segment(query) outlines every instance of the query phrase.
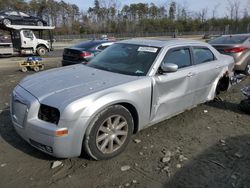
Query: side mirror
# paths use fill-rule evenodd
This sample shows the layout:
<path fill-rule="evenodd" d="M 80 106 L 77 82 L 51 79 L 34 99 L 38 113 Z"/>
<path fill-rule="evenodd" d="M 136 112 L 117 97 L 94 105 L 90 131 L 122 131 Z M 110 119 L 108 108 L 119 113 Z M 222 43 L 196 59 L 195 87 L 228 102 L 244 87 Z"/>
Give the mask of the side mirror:
<path fill-rule="evenodd" d="M 176 72 L 178 69 L 178 65 L 171 63 L 163 63 L 161 66 L 161 68 L 164 73 L 171 72 Z"/>

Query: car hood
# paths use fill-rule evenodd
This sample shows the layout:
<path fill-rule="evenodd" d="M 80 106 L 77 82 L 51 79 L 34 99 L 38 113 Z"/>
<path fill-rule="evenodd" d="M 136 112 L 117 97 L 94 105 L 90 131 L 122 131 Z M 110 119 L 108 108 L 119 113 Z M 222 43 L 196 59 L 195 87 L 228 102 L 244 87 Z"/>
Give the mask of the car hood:
<path fill-rule="evenodd" d="M 32 75 L 25 78 L 19 83 L 19 85 L 38 99 L 41 103 L 53 106 L 58 108 L 62 105 L 69 101 L 73 101 L 78 99 L 103 90 L 122 84 L 138 79 L 138 77 L 119 74 L 106 71 L 100 70 L 90 67 L 83 65 L 75 65 L 66 67 L 53 69 Z"/>

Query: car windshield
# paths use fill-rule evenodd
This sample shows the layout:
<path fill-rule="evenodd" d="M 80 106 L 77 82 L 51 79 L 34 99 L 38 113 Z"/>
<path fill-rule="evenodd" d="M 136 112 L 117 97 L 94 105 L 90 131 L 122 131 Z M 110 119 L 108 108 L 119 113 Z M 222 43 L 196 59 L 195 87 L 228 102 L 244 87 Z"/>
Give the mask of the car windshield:
<path fill-rule="evenodd" d="M 240 44 L 246 41 L 249 37 L 250 36 L 235 36 L 231 35 L 233 36 L 224 36 L 214 39 L 209 42 L 211 44 Z"/>
<path fill-rule="evenodd" d="M 124 74 L 129 75 L 141 76 L 145 76 L 148 72 L 150 68 L 155 60 L 161 48 L 148 46 L 122 43 L 117 43 L 112 45 L 97 56 L 91 61 L 88 64 L 88 66 L 112 72 Z"/>

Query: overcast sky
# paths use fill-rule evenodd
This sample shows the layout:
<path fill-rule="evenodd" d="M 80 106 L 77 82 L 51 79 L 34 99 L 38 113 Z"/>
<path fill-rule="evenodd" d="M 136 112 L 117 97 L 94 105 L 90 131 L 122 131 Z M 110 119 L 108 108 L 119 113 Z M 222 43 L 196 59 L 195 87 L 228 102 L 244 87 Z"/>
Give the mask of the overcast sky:
<path fill-rule="evenodd" d="M 213 11 L 214 7 L 217 7 L 217 16 L 223 16 L 227 13 L 228 1 L 229 0 L 174 0 L 177 2 L 181 4 L 182 5 L 186 4 L 189 10 L 192 11 L 198 11 L 202 9 L 207 7 L 209 10 L 209 11 L 208 15 L 211 16 L 212 14 L 212 9 Z M 167 5 L 172 0 L 153 0 L 155 1 L 149 0 L 143 0 L 145 1 L 139 0 L 117 0 L 121 2 L 121 6 L 125 5 L 123 4 L 140 3 L 150 3 L 152 2 L 158 5 Z M 94 2 L 94 0 L 66 0 L 67 2 L 76 4 L 77 5 L 78 5 L 80 9 L 86 11 L 88 8 L 93 6 Z M 249 0 L 238 0 L 239 4 L 240 3 L 242 11 L 243 13 L 243 9 L 246 8 Z"/>

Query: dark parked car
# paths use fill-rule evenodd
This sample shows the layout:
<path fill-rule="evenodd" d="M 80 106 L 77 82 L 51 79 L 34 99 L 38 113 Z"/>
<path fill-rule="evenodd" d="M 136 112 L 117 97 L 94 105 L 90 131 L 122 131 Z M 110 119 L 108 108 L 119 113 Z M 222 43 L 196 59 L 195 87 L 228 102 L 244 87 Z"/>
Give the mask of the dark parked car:
<path fill-rule="evenodd" d="M 238 34 L 236 35 L 225 35 L 221 36 L 210 41 L 208 42 L 221 53 L 224 54 L 234 57 L 235 63 L 235 70 L 238 71 L 243 71 L 246 75 L 250 75 L 250 34 Z"/>
<path fill-rule="evenodd" d="M 102 51 L 114 43 L 114 41 L 102 40 L 90 40 L 92 41 L 83 42 L 76 45 L 70 48 L 65 48 L 63 54 L 62 66 L 72 65 L 74 64 L 85 63 Z"/>
<path fill-rule="evenodd" d="M 28 14 L 18 11 L 0 11 L 0 24 L 4 25 L 2 26 L 17 25 L 32 25 L 43 26 L 47 26 L 47 22 L 43 20 L 40 18 L 28 15 Z"/>

